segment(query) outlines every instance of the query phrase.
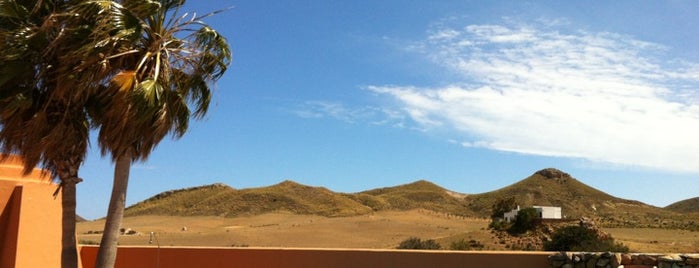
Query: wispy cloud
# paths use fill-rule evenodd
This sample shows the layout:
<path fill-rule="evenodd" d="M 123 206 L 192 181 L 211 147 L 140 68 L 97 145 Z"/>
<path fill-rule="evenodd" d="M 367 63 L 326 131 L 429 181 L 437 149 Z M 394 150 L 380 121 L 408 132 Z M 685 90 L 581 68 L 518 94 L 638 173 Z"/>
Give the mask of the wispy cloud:
<path fill-rule="evenodd" d="M 369 123 L 373 125 L 387 125 L 395 127 L 404 127 L 404 121 L 408 118 L 405 114 L 399 111 L 386 107 L 375 107 L 371 106 L 353 107 L 348 106 L 342 103 L 329 101 L 307 101 L 300 105 L 293 111 L 297 116 L 305 118 L 330 118 L 352 124 L 357 123 Z"/>
<path fill-rule="evenodd" d="M 386 109 L 400 111 L 421 127 L 427 129 L 449 129 L 453 136 L 446 139 L 461 139 L 464 146 L 475 147 L 537 155 L 579 158 L 606 163 L 683 172 L 699 172 L 699 64 L 664 58 L 670 48 L 619 34 L 604 32 L 599 33 L 580 31 L 565 33 L 556 29 L 556 23 L 528 25 L 509 23 L 502 25 L 468 25 L 464 27 L 444 27 L 432 30 L 427 37 L 410 48 L 461 76 L 463 80 L 450 86 L 429 88 L 409 86 L 369 86 L 371 91 L 393 98 L 395 105 Z"/>

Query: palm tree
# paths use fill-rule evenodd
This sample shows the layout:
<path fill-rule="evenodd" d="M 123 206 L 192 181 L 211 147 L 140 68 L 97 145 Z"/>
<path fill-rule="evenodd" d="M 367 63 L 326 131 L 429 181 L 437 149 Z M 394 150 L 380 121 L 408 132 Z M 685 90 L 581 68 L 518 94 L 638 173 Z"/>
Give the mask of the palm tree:
<path fill-rule="evenodd" d="M 145 160 L 163 138 L 169 134 L 176 138 L 183 136 L 187 130 L 190 117 L 201 119 L 207 111 L 211 98 L 211 85 L 222 76 L 231 60 L 231 54 L 226 39 L 201 20 L 218 12 L 199 16 L 179 15 L 179 10 L 184 4 L 184 0 L 162 0 L 158 1 L 124 0 L 123 4 L 124 12 L 137 19 L 140 25 L 138 38 L 122 44 L 120 48 L 122 52 L 113 58 L 118 59 L 120 63 L 108 66 L 117 73 L 111 77 L 109 86 L 106 90 L 110 96 L 101 106 L 106 107 L 94 115 L 94 120 L 100 128 L 98 139 L 103 154 L 110 154 L 115 164 L 114 182 L 105 227 L 100 246 L 96 267 L 113 267 L 116 259 L 116 249 L 121 221 L 123 216 L 130 168 L 132 162 Z"/>
<path fill-rule="evenodd" d="M 111 5 L 104 5 L 106 1 L 41 1 L 1 0 L 0 5 L 0 82 L 0 148 L 3 152 L 20 154 L 25 163 L 25 173 L 40 163 L 58 181 L 62 199 L 62 242 L 61 267 L 78 267 L 75 227 L 76 184 L 83 180 L 78 177 L 78 170 L 86 155 L 91 124 L 89 111 L 98 111 L 97 100 L 107 96 L 99 94 L 104 86 L 99 82 L 112 73 L 109 68 L 100 68 L 108 62 L 103 55 L 112 55 L 114 46 L 107 46 L 105 40 L 115 39 L 114 36 L 127 36 L 129 23 L 114 23 L 107 20 L 121 18 L 103 16 L 100 10 Z M 112 28 L 108 37 L 94 34 L 98 26 Z"/>
<path fill-rule="evenodd" d="M 67 31 L 57 22 L 61 20 L 61 11 L 66 10 L 65 3 L 60 1 L 40 1 L 33 3 L 26 1 L 3 1 L 0 5 L 0 52 L 0 97 L 0 143 L 4 152 L 19 153 L 25 162 L 25 173 L 40 163 L 59 181 L 62 195 L 62 244 L 61 263 L 62 267 L 77 267 L 77 251 L 75 237 L 76 207 L 76 186 L 81 180 L 78 176 L 78 170 L 87 151 L 89 125 L 82 104 L 87 100 L 83 94 L 74 94 L 66 95 L 77 82 L 77 78 L 66 75 L 66 69 L 75 61 L 64 61 L 64 56 L 69 56 L 67 44 L 72 48 L 76 48 L 83 33 L 79 31 Z"/>

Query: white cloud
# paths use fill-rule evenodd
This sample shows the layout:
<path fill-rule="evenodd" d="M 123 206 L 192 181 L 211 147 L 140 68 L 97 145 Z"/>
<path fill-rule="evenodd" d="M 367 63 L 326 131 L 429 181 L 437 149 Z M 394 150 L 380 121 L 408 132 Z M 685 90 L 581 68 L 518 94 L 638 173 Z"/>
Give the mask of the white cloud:
<path fill-rule="evenodd" d="M 419 88 L 412 86 L 369 86 L 370 90 L 394 99 L 397 106 L 389 108 L 402 111 L 423 129 L 451 129 L 452 136 L 447 139 L 463 138 L 461 145 L 537 155 L 580 158 L 607 163 L 682 172 L 699 172 L 699 103 L 694 101 L 699 100 L 699 64 L 662 59 L 667 47 L 612 33 L 595 33 L 585 32 L 561 33 L 550 26 L 469 25 L 461 28 L 446 28 L 433 31 L 424 41 L 412 46 L 437 63 L 461 75 L 464 80 L 451 86 L 432 88 Z"/>
<path fill-rule="evenodd" d="M 404 113 L 387 108 L 366 106 L 364 107 L 349 107 L 339 102 L 323 101 L 307 101 L 293 111 L 298 116 L 304 118 L 312 118 L 316 119 L 323 118 L 330 118 L 353 124 L 359 122 L 368 122 L 373 125 L 387 125 L 395 127 L 404 127 L 404 122 L 407 117 Z"/>
<path fill-rule="evenodd" d="M 455 38 L 459 36 L 461 34 L 457 31 L 452 29 L 444 29 L 436 32 L 432 34 L 428 37 L 430 40 L 450 40 Z"/>

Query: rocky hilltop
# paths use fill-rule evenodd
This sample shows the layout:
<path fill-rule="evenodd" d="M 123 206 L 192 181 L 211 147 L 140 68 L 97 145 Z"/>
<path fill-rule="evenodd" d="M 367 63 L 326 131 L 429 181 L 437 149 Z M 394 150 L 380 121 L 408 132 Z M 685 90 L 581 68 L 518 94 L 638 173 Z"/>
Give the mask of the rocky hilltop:
<path fill-rule="evenodd" d="M 564 172 L 553 168 L 548 168 L 536 172 L 529 177 L 509 186 L 490 192 L 470 196 L 469 207 L 480 214 L 487 215 L 493 203 L 500 198 L 514 196 L 521 207 L 537 205 L 546 206 L 562 206 L 563 216 L 569 218 L 591 217 L 616 214 L 619 210 L 640 212 L 640 210 L 659 213 L 661 209 L 637 201 L 618 198 L 589 186 L 581 182 Z"/>

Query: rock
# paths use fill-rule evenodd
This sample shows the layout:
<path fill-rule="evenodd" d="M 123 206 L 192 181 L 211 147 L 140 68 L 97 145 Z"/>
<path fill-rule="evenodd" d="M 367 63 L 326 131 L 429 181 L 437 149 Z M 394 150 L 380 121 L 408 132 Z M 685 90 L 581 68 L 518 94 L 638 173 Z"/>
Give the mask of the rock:
<path fill-rule="evenodd" d="M 657 256 L 651 255 L 641 254 L 643 255 L 637 255 L 637 258 L 639 263 L 633 263 L 635 264 L 652 265 L 656 265 L 657 263 Z"/>
<path fill-rule="evenodd" d="M 596 255 L 597 254 L 586 252 L 588 253 L 584 253 L 584 259 L 585 261 L 589 260 L 593 258 L 598 258 L 600 257 Z"/>
<path fill-rule="evenodd" d="M 673 264 L 671 263 L 661 263 L 656 267 L 661 268 L 672 268 L 673 266 Z"/>
<path fill-rule="evenodd" d="M 625 254 L 621 254 L 621 265 L 627 265 L 632 264 L 632 258 L 630 254 L 629 254 L 623 253 Z"/>
<path fill-rule="evenodd" d="M 536 172 L 536 174 L 537 174 L 549 179 L 562 178 L 568 178 L 572 177 L 569 174 L 554 168 L 547 168 Z"/>
<path fill-rule="evenodd" d="M 685 260 L 685 262 L 686 264 L 691 265 L 699 265 L 699 254 L 684 254 L 680 256 Z"/>
<path fill-rule="evenodd" d="M 566 264 L 566 262 L 564 261 L 559 260 L 555 260 L 553 261 L 549 260 L 550 266 L 554 268 L 559 268 Z"/>
<path fill-rule="evenodd" d="M 591 259 L 589 259 L 586 264 L 586 268 L 596 268 L 597 259 L 593 258 Z"/>
<path fill-rule="evenodd" d="M 610 260 L 611 267 L 618 267 L 621 265 L 622 259 L 622 254 L 618 253 L 616 253 L 611 256 L 611 262 Z"/>
<path fill-rule="evenodd" d="M 681 262 L 685 260 L 678 254 L 670 254 L 668 255 L 664 255 L 659 257 L 658 260 L 660 262 L 670 262 L 668 263 Z"/>
<path fill-rule="evenodd" d="M 567 255 L 563 252 L 558 252 L 552 255 L 548 256 L 549 261 L 555 260 L 556 261 L 563 261 L 567 260 Z"/>
<path fill-rule="evenodd" d="M 569 260 L 567 254 L 563 252 L 558 252 L 558 253 L 548 256 L 548 260 L 551 267 L 558 268 L 562 267 L 564 264 L 568 263 Z"/>

